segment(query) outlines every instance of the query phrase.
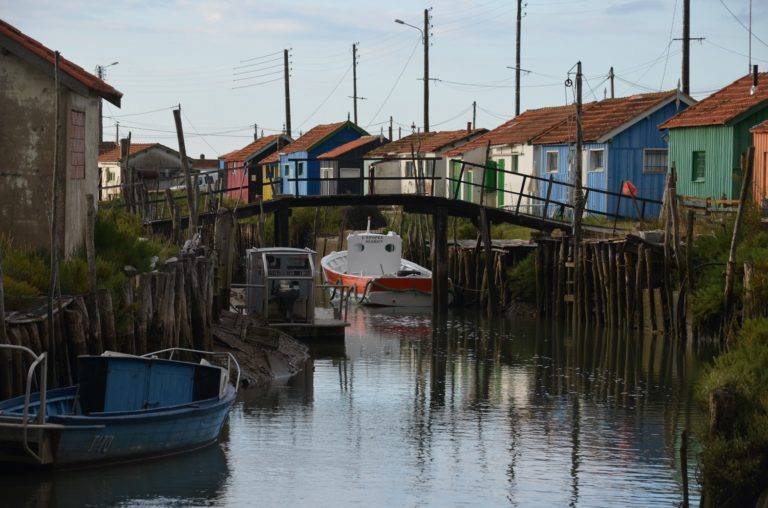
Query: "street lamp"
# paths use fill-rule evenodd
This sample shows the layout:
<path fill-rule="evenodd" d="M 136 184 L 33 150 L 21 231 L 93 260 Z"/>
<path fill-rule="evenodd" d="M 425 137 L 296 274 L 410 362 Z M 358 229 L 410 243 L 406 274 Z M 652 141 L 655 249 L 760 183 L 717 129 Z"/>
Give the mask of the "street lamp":
<path fill-rule="evenodd" d="M 116 61 L 106 65 L 97 65 L 95 70 L 98 78 L 104 81 L 105 77 L 105 69 L 112 66 L 116 65 L 120 62 Z M 100 97 L 99 102 L 99 143 L 103 142 L 103 121 L 102 104 L 102 100 Z"/>
<path fill-rule="evenodd" d="M 422 34 L 422 40 L 424 47 L 424 133 L 429 132 L 429 9 L 424 9 L 424 30 L 414 25 L 405 22 L 399 19 L 394 20 L 396 23 L 416 29 Z"/>

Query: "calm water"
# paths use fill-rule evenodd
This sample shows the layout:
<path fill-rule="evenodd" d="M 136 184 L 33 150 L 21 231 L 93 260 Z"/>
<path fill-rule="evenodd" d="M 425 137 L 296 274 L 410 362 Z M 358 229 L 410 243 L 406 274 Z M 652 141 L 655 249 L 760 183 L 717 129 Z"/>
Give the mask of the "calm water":
<path fill-rule="evenodd" d="M 691 401 L 691 383 L 700 369 L 702 355 L 689 350 L 679 353 L 664 346 L 660 338 L 630 339 L 598 332 L 575 338 L 549 326 L 515 318 L 489 322 L 478 316 L 454 317 L 434 334 L 430 315 L 353 308 L 345 345 L 317 349 L 305 372 L 284 385 L 241 393 L 219 446 L 173 458 L 139 464 L 43 475 L 5 474 L 0 478 L 4 506 L 517 506 L 563 507 L 675 506 L 682 498 L 678 453 L 682 428 L 692 428 L 704 418 Z M 689 463 L 693 505 L 699 503 L 693 451 Z"/>

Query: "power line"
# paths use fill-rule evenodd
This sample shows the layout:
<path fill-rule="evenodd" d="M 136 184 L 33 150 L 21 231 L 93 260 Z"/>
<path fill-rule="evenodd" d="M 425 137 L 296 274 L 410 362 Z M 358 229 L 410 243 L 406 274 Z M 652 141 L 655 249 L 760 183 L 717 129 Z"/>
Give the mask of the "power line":
<path fill-rule="evenodd" d="M 280 58 L 276 58 L 261 62 L 250 64 L 232 67 L 233 71 L 240 69 L 254 67 L 262 66 L 266 64 L 283 60 L 283 57 L 278 57 Z"/>
<path fill-rule="evenodd" d="M 391 96 L 394 90 L 398 84 L 403 74 L 414 55 L 417 49 L 422 42 L 422 38 L 420 35 L 417 42 L 414 46 L 412 51 L 405 63 L 393 85 L 379 108 L 373 116 L 371 121 L 375 120 L 375 119 L 381 111 Z"/>
<path fill-rule="evenodd" d="M 218 157 L 219 153 L 199 132 L 186 114 L 184 110 L 179 106 L 179 109 L 184 117 L 190 125 L 196 134 L 210 147 Z"/>
<path fill-rule="evenodd" d="M 233 90 L 236 89 L 258 86 L 278 81 L 282 81 L 284 79 L 281 77 L 279 78 L 278 78 L 258 83 L 255 83 L 233 87 L 232 88 Z"/>
<path fill-rule="evenodd" d="M 264 55 L 247 59 L 239 61 L 241 62 L 239 63 L 243 63 L 247 62 L 261 59 L 277 55 L 282 55 L 282 51 L 276 51 L 278 52 L 271 53 Z"/>
<path fill-rule="evenodd" d="M 436 123 L 432 123 L 432 126 L 436 126 L 445 124 L 454 120 L 469 111 L 472 107 L 472 105 L 469 106 L 452 117 L 444 121 Z"/>
<path fill-rule="evenodd" d="M 754 34 L 754 32 L 741 21 L 731 10 L 725 3 L 723 0 L 720 0 L 720 2 L 723 6 L 729 13 L 742 27 L 750 33 L 750 35 L 767 47 L 768 47 L 768 43 L 767 43 Z"/>
<path fill-rule="evenodd" d="M 273 71 L 268 73 L 240 78 L 236 78 L 232 80 L 236 82 L 239 81 L 243 81 L 265 77 L 281 74 L 283 73 L 282 69 L 277 71 Z M 284 67 L 281 65 L 277 67 Z"/>
<path fill-rule="evenodd" d="M 109 118 L 122 118 L 126 117 L 139 116 L 164 111 L 170 110 L 174 109 L 174 105 L 173 106 L 163 108 L 137 113 L 114 115 L 107 116 Z"/>
<path fill-rule="evenodd" d="M 329 99 L 335 92 L 341 84 L 351 69 L 353 65 L 350 65 L 337 83 L 330 92 L 325 98 L 299 126 L 299 129 L 301 129 L 307 121 L 315 115 L 317 111 L 321 109 Z"/>
<path fill-rule="evenodd" d="M 675 0 L 673 11 L 672 19 L 670 27 L 669 41 L 667 45 L 666 52 L 666 57 L 664 66 L 660 85 L 660 89 L 663 88 L 663 84 L 666 74 L 666 72 L 669 60 L 669 55 L 671 46 L 673 39 L 673 32 L 676 15 L 677 10 L 678 0 Z"/>

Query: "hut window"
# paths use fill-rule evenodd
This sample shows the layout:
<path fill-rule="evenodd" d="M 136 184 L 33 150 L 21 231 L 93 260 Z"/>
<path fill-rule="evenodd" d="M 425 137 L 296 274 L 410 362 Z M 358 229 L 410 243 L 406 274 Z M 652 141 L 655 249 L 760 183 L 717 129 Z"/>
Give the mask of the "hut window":
<path fill-rule="evenodd" d="M 405 166 L 405 176 L 408 177 L 414 177 L 415 175 L 414 167 L 414 163 L 411 161 L 406 161 Z"/>
<path fill-rule="evenodd" d="M 69 131 L 70 149 L 70 175 L 71 179 L 81 179 L 85 178 L 85 111 L 71 110 Z"/>
<path fill-rule="evenodd" d="M 299 162 L 298 165 L 298 175 L 300 176 L 304 174 L 304 164 L 303 162 Z"/>
<path fill-rule="evenodd" d="M 287 163 L 284 167 L 284 175 L 287 177 L 289 174 L 290 167 Z"/>
<path fill-rule="evenodd" d="M 519 155 L 515 154 L 514 154 L 512 155 L 511 156 L 511 168 L 510 168 L 512 172 L 517 173 L 519 172 Z M 503 170 L 503 164 L 501 167 Z"/>
<path fill-rule="evenodd" d="M 589 171 L 596 172 L 604 171 L 604 150 L 600 149 L 601 150 L 589 150 Z"/>
<path fill-rule="evenodd" d="M 558 151 L 546 151 L 546 171 L 550 173 L 558 171 Z"/>
<path fill-rule="evenodd" d="M 644 152 L 643 169 L 643 173 L 652 174 L 662 174 L 667 172 L 668 150 L 666 149 L 645 149 Z"/>
<path fill-rule="evenodd" d="M 705 155 L 705 151 L 695 151 L 692 155 L 692 181 L 699 182 L 703 182 L 705 179 L 706 159 Z"/>

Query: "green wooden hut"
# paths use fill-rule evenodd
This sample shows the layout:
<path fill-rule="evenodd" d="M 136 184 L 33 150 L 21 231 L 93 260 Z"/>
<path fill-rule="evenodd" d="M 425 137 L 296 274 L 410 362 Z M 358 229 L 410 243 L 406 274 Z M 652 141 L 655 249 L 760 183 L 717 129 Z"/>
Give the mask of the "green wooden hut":
<path fill-rule="evenodd" d="M 675 164 L 678 175 L 677 190 L 679 195 L 718 199 L 738 199 L 741 178 L 741 155 L 752 143 L 751 128 L 768 119 L 768 73 L 755 73 L 739 79 L 661 124 L 659 129 L 668 129 L 669 165 Z"/>

